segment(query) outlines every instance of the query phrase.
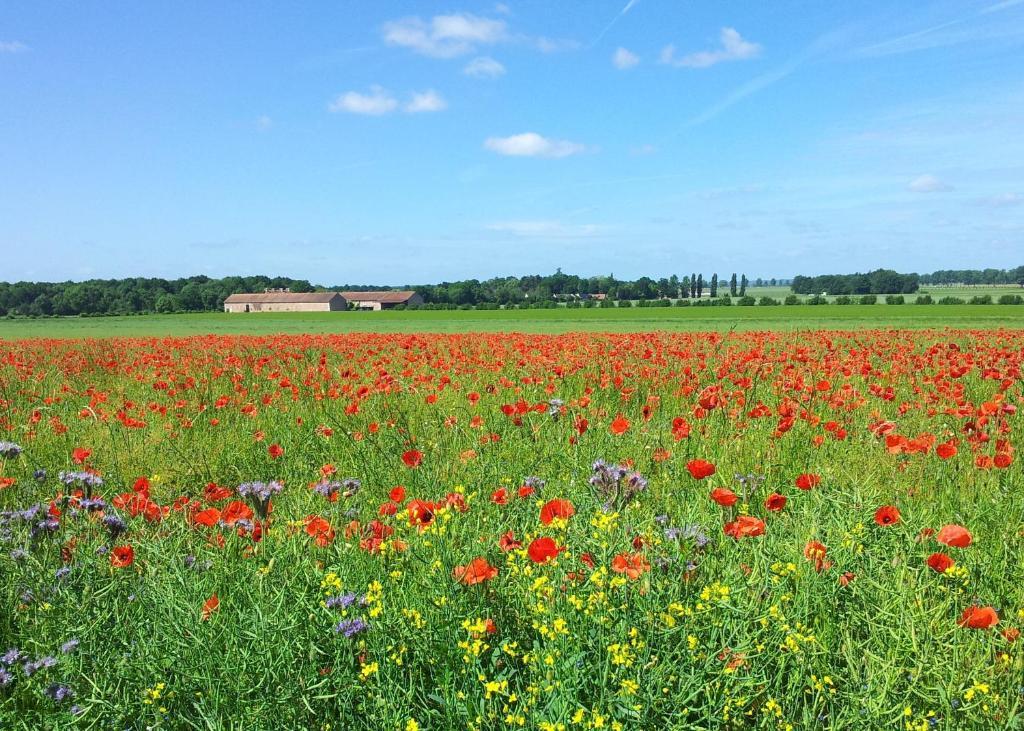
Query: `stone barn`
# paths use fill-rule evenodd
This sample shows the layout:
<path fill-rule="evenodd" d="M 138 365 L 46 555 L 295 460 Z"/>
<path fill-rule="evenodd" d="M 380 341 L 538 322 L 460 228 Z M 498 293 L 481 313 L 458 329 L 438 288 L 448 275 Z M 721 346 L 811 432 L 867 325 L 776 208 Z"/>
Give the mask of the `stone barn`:
<path fill-rule="evenodd" d="M 342 292 L 341 295 L 349 302 L 353 303 L 357 309 L 380 310 L 391 309 L 398 305 L 416 305 L 423 304 L 423 297 L 414 291 L 372 291 L 354 292 Z"/>
<path fill-rule="evenodd" d="M 267 291 L 263 293 L 244 293 L 232 294 L 225 299 L 224 306 L 225 312 L 305 312 L 328 311 L 343 311 L 347 309 L 347 299 L 337 292 L 294 293 L 289 291 Z"/>

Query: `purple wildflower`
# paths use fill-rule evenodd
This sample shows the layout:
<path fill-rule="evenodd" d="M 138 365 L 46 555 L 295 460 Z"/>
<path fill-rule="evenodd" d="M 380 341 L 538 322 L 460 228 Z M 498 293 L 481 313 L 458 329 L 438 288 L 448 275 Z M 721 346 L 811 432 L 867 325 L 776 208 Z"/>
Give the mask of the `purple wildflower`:
<path fill-rule="evenodd" d="M 103 523 L 110 534 L 111 541 L 116 540 L 122 534 L 128 530 L 127 523 L 119 515 L 111 513 L 104 516 Z"/>
<path fill-rule="evenodd" d="M 11 666 L 23 657 L 23 653 L 17 648 L 11 648 L 6 652 L 0 656 L 0 663 L 7 666 Z"/>
<path fill-rule="evenodd" d="M 237 489 L 239 495 L 248 499 L 261 519 L 266 519 L 268 508 L 271 498 L 282 491 L 283 485 L 277 481 L 272 481 L 268 483 L 256 481 L 257 482 L 243 483 Z"/>
<path fill-rule="evenodd" d="M 80 643 L 80 641 L 76 638 L 72 638 L 62 644 L 60 650 L 62 654 L 68 654 L 76 650 Z"/>
<path fill-rule="evenodd" d="M 11 459 L 17 458 L 23 451 L 22 447 L 15 443 L 8 441 L 0 441 L 0 457 Z"/>
<path fill-rule="evenodd" d="M 44 693 L 58 703 L 62 703 L 74 697 L 75 693 L 69 686 L 59 683 L 55 683 L 48 686 Z"/>
<path fill-rule="evenodd" d="M 366 597 L 353 592 L 349 592 L 338 596 L 328 598 L 325 602 L 326 607 L 331 609 L 338 608 L 345 609 L 353 604 L 357 603 L 361 606 L 366 606 Z"/>
<path fill-rule="evenodd" d="M 361 618 L 348 619 L 343 620 L 336 625 L 334 629 L 335 633 L 343 634 L 347 638 L 351 638 L 369 629 L 369 624 Z"/>

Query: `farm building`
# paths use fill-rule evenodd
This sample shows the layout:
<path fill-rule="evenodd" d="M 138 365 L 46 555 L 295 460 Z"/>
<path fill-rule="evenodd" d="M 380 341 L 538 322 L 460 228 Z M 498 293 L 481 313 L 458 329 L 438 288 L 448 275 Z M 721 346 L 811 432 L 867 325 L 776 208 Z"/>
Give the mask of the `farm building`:
<path fill-rule="evenodd" d="M 347 309 L 347 299 L 338 292 L 295 293 L 285 290 L 269 290 L 262 293 L 244 293 L 232 294 L 225 299 L 224 306 L 225 312 L 302 312 L 325 311 L 343 311 Z"/>
<path fill-rule="evenodd" d="M 349 302 L 353 303 L 357 309 L 363 309 L 378 310 L 391 309 L 398 305 L 416 305 L 423 304 L 423 297 L 414 291 L 374 291 L 354 292 L 342 292 L 341 295 Z"/>

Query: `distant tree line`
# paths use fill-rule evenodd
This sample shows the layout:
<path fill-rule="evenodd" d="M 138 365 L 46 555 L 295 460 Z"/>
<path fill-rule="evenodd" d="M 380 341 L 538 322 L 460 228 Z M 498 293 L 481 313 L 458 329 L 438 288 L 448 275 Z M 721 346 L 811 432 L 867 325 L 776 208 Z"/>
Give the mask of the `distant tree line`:
<path fill-rule="evenodd" d="M 709 278 L 697 272 L 660 278 L 618 279 L 614 275 L 583 277 L 557 271 L 553 274 L 444 282 L 439 284 L 405 285 L 402 289 L 414 289 L 422 295 L 427 306 L 478 307 L 555 305 L 560 302 L 571 304 L 649 302 L 659 304 L 688 304 L 690 300 L 721 302 L 726 297 L 746 298 L 748 286 L 758 287 L 791 285 L 794 293 L 817 295 L 909 294 L 917 291 L 919 284 L 1024 284 L 1024 266 L 1009 270 L 1000 269 L 940 271 L 920 276 L 881 269 L 866 274 L 802 276 L 786 279 L 756 279 L 751 283 L 745 274 L 732 273 L 728 280 L 713 272 Z M 0 316 L 50 316 L 128 314 L 212 311 L 222 310 L 225 297 L 235 293 L 260 292 L 268 288 L 289 288 L 293 292 L 395 289 L 389 285 L 344 285 L 326 287 L 293 278 L 260 276 L 212 278 L 203 275 L 171 280 L 154 278 L 96 279 L 80 282 L 0 282 Z"/>
<path fill-rule="evenodd" d="M 794 293 L 803 294 L 854 295 L 871 294 L 907 294 L 916 292 L 919 287 L 919 276 L 915 274 L 901 274 L 891 270 L 880 269 L 870 272 L 841 275 L 795 276 L 792 281 L 791 288 Z"/>
<path fill-rule="evenodd" d="M 172 280 L 153 278 L 135 278 L 53 283 L 39 282 L 0 283 L 0 316 L 11 314 L 24 316 L 130 314 L 164 312 L 220 310 L 227 295 L 239 292 L 261 292 L 266 288 L 289 288 L 295 292 L 307 292 L 316 290 L 307 280 L 265 276 L 212 278 L 203 275 Z"/>
<path fill-rule="evenodd" d="M 927 274 L 901 274 L 889 269 L 880 269 L 865 273 L 808 276 L 798 275 L 791 280 L 791 290 L 798 294 L 860 295 L 865 294 L 907 294 L 917 292 L 920 285 L 1024 285 L 1024 265 L 1013 269 L 956 270 L 942 270 Z"/>
<path fill-rule="evenodd" d="M 485 303 L 504 305 L 546 301 L 566 301 L 590 298 L 594 295 L 604 295 L 603 299 L 620 300 L 645 300 L 717 297 L 719 288 L 719 275 L 713 274 L 710 280 L 705 280 L 704 275 L 695 273 L 681 277 L 674 275 L 658 279 L 643 277 L 636 280 L 619 280 L 612 275 L 588 277 L 566 274 L 559 269 L 552 275 L 531 275 L 520 277 L 500 277 L 481 281 L 474 279 L 434 284 L 406 285 L 405 289 L 411 289 L 419 292 L 427 304 L 475 305 Z M 729 295 L 744 296 L 749 282 L 746 275 L 731 274 Z M 332 288 L 341 291 L 363 291 L 391 288 L 366 285 L 342 285 Z"/>
<path fill-rule="evenodd" d="M 922 285 L 1024 285 L 1024 266 L 1020 266 L 1012 269 L 954 270 L 941 270 L 919 276 Z"/>

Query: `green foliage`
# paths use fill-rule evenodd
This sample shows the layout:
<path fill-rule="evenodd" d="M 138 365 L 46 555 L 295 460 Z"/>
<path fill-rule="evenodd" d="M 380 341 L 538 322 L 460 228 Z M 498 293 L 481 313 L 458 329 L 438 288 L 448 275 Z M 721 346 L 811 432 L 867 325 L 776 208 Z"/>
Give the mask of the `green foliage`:
<path fill-rule="evenodd" d="M 917 292 L 918 286 L 918 274 L 900 274 L 892 270 L 880 269 L 865 274 L 825 275 L 810 277 L 799 275 L 793 278 L 791 286 L 793 292 L 800 294 L 855 295 L 864 294 L 895 294 Z"/>

